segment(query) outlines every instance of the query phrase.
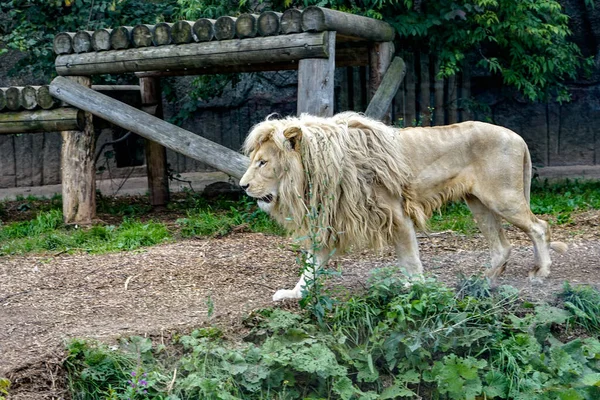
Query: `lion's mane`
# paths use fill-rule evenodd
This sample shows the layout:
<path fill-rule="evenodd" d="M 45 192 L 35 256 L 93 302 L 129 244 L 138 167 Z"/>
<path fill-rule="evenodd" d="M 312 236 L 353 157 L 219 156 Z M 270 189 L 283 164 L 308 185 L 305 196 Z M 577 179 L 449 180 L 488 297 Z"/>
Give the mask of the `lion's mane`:
<path fill-rule="evenodd" d="M 403 193 L 410 179 L 410 170 L 404 158 L 397 130 L 382 123 L 353 112 L 345 112 L 330 118 L 323 118 L 305 115 L 261 122 L 252 129 L 244 144 L 244 152 L 249 155 L 262 144 L 270 140 L 277 145 L 277 157 L 283 170 L 278 190 L 278 199 L 271 211 L 272 216 L 300 238 L 307 240 L 320 247 L 343 251 L 352 246 L 356 248 L 371 247 L 379 249 L 393 242 L 393 234 L 396 227 L 405 222 L 399 220 L 394 208 L 408 206 L 402 203 Z M 288 140 L 289 132 L 300 132 L 301 136 L 295 140 Z M 414 210 L 408 214 L 414 216 Z"/>

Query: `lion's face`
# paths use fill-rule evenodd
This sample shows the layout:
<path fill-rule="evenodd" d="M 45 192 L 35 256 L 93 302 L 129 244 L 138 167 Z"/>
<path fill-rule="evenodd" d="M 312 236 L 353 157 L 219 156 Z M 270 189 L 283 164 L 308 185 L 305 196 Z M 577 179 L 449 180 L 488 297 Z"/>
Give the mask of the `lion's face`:
<path fill-rule="evenodd" d="M 250 196 L 257 199 L 259 207 L 265 211 L 270 211 L 278 199 L 279 183 L 283 169 L 279 155 L 280 151 L 273 142 L 269 141 L 263 144 L 250 154 L 250 166 L 240 181 L 240 185 L 246 192 Z"/>

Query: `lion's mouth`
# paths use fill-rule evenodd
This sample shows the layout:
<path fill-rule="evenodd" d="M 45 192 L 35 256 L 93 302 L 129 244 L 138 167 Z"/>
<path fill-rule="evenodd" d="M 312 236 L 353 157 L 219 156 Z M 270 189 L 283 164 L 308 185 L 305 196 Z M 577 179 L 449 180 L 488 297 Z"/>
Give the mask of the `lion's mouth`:
<path fill-rule="evenodd" d="M 272 202 L 273 200 L 273 195 L 271 194 L 269 194 L 260 198 L 258 198 L 258 201 L 262 202 L 267 203 L 267 204 Z"/>

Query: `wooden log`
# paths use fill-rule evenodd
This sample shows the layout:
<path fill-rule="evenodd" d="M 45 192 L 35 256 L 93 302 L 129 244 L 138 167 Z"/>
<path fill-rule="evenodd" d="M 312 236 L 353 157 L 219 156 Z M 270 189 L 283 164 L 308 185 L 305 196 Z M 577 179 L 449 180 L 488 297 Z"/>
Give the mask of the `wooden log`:
<path fill-rule="evenodd" d="M 84 126 L 77 130 L 67 130 L 61 131 L 62 140 L 61 158 L 63 217 L 65 224 L 90 225 L 96 214 L 96 189 L 95 162 L 94 158 L 95 152 L 95 133 L 93 128 L 92 117 L 91 113 L 84 113 Z M 79 77 L 61 78 L 70 84 L 95 93 L 89 87 L 91 83 L 91 77 Z"/>
<path fill-rule="evenodd" d="M 84 112 L 73 108 L 62 107 L 52 110 L 42 110 L 28 111 L 8 112 L 0 113 L 0 134 L 17 134 L 24 133 L 55 132 L 65 130 L 75 130 L 82 129 L 84 125 Z"/>
<path fill-rule="evenodd" d="M 27 110 L 33 110 L 38 106 L 36 96 L 37 88 L 32 86 L 26 86 L 21 88 L 20 99 L 21 107 Z"/>
<path fill-rule="evenodd" d="M 82 53 L 92 51 L 92 39 L 93 31 L 82 31 L 82 30 L 75 33 L 73 37 L 73 52 L 78 53 Z"/>
<path fill-rule="evenodd" d="M 434 64 L 434 125 L 439 126 L 444 125 L 445 121 L 444 98 L 444 79 L 439 77 L 438 77 L 440 70 L 440 61 L 436 60 Z"/>
<path fill-rule="evenodd" d="M 153 27 L 152 31 L 153 43 L 156 46 L 162 46 L 172 44 L 171 29 L 172 24 L 164 22 L 157 24 Z"/>
<path fill-rule="evenodd" d="M 131 34 L 131 39 L 134 47 L 145 47 L 152 46 L 152 25 L 140 24 L 133 27 Z"/>
<path fill-rule="evenodd" d="M 62 32 L 54 36 L 53 44 L 53 48 L 54 52 L 58 55 L 64 54 L 68 54 L 72 53 L 73 49 L 72 44 L 73 46 L 73 38 L 76 33 L 66 32 Z"/>
<path fill-rule="evenodd" d="M 52 95 L 72 105 L 138 134 L 148 139 L 153 140 L 172 150 L 201 161 L 236 178 L 240 178 L 245 172 L 249 162 L 248 158 L 236 152 L 155 117 L 83 86 L 70 81 L 63 77 L 57 77 L 51 82 L 50 89 Z"/>
<path fill-rule="evenodd" d="M 235 38 L 235 28 L 236 18 L 228 16 L 220 16 L 216 21 L 214 25 L 215 33 L 215 38 L 218 40 L 227 40 Z"/>
<path fill-rule="evenodd" d="M 257 25 L 258 34 L 261 36 L 270 36 L 279 34 L 280 30 L 280 21 L 282 14 L 277 12 L 271 11 L 265 11 L 260 14 L 258 18 Z"/>
<path fill-rule="evenodd" d="M 406 66 L 401 57 L 395 57 L 384 75 L 380 85 L 370 102 L 365 112 L 366 115 L 372 118 L 383 121 L 388 113 L 393 100 L 406 73 Z"/>
<path fill-rule="evenodd" d="M 59 104 L 50 94 L 48 85 L 43 85 L 38 88 L 36 92 L 36 100 L 38 105 L 43 109 L 50 109 Z"/>
<path fill-rule="evenodd" d="M 335 61 L 335 42 L 336 32 L 329 32 L 327 46 L 327 53 L 330 57 L 323 59 L 303 59 L 299 61 L 298 76 L 298 88 L 297 115 L 306 113 L 317 116 L 328 117 L 332 116 L 334 112 L 334 83 Z"/>
<path fill-rule="evenodd" d="M 171 35 L 173 43 L 178 44 L 190 43 L 194 41 L 193 33 L 193 29 L 194 21 L 188 21 L 180 20 L 173 24 L 171 28 Z"/>
<path fill-rule="evenodd" d="M 126 49 L 130 47 L 131 41 L 131 35 L 132 27 L 124 26 L 119 26 L 111 31 L 109 39 L 110 43 L 112 49 L 117 50 Z"/>
<path fill-rule="evenodd" d="M 167 204 L 169 200 L 169 186 L 167 166 L 166 148 L 160 144 L 146 138 L 145 143 L 145 151 L 150 202 L 152 206 L 163 206 Z M 148 77 L 146 78 L 140 78 L 140 82 L 142 105 L 142 109 L 150 114 L 162 119 L 163 115 L 162 106 L 162 100 L 160 82 L 160 78 L 154 77 Z"/>
<path fill-rule="evenodd" d="M 87 75 L 111 73 L 140 72 L 151 70 L 184 70 L 188 68 L 198 68 L 276 62 L 285 62 L 294 61 L 305 58 L 328 58 L 327 48 L 328 38 L 328 31 L 319 33 L 306 33 L 283 36 L 273 36 L 261 38 L 251 38 L 243 40 L 217 41 L 166 46 L 131 49 L 117 51 L 74 54 L 59 56 L 55 61 L 56 69 L 59 75 Z"/>
<path fill-rule="evenodd" d="M 139 85 L 92 85 L 91 88 L 92 89 L 96 91 L 103 92 L 126 91 L 135 92 L 139 92 L 141 89 Z"/>
<path fill-rule="evenodd" d="M 453 75 L 447 78 L 447 102 L 448 120 L 448 124 L 453 124 L 458 122 L 457 103 L 457 89 L 458 91 L 456 75 Z"/>
<path fill-rule="evenodd" d="M 395 35 L 395 31 L 393 27 L 387 23 L 379 20 L 338 11 L 314 6 L 309 6 L 302 13 L 302 27 L 304 31 L 313 32 L 328 31 L 336 31 L 338 35 L 356 37 L 375 42 L 389 42 L 393 40 Z"/>
<path fill-rule="evenodd" d="M 415 62 L 414 53 L 408 53 L 405 58 L 405 62 L 407 66 L 407 71 L 405 79 L 406 94 L 405 109 L 405 116 L 404 127 L 410 127 L 416 125 L 416 87 Z"/>
<path fill-rule="evenodd" d="M 253 64 L 247 64 L 228 66 L 215 66 L 199 68 L 193 68 L 185 70 L 152 71 L 136 72 L 136 77 L 162 77 L 179 76 L 202 75 L 220 74 L 229 73 L 246 73 L 270 71 L 298 70 L 298 62 L 294 61 L 287 61 L 285 62 L 276 62 Z M 367 66 L 369 62 L 368 50 L 365 46 L 356 48 L 338 49 L 336 52 L 335 67 L 340 67 Z"/>
<path fill-rule="evenodd" d="M 6 100 L 5 91 L 4 89 L 0 88 L 0 111 L 4 110 L 5 109 L 7 104 Z"/>
<path fill-rule="evenodd" d="M 394 53 L 394 46 L 392 42 L 385 42 L 381 43 L 374 43 L 369 46 L 369 57 L 370 61 L 369 78 L 369 97 L 371 100 L 379 88 L 383 79 L 385 73 L 389 67 Z M 391 122 L 391 116 L 389 112 L 387 112 L 379 119 L 388 124 Z"/>
<path fill-rule="evenodd" d="M 201 42 L 208 41 L 212 40 L 215 36 L 215 32 L 214 25 L 216 22 L 216 20 L 204 18 L 201 18 L 196 21 L 193 26 L 192 29 L 197 41 Z"/>
<path fill-rule="evenodd" d="M 19 87 L 10 87 L 5 90 L 6 104 L 6 108 L 9 110 L 16 111 L 21 108 L 20 91 Z"/>
<path fill-rule="evenodd" d="M 254 14 L 245 13 L 238 16 L 235 23 L 236 37 L 241 39 L 254 37 L 257 35 L 258 29 L 257 23 L 258 15 Z"/>
<path fill-rule="evenodd" d="M 110 50 L 111 46 L 110 39 L 110 35 L 112 30 L 108 29 L 96 29 L 92 35 L 92 48 L 96 51 L 101 51 Z"/>
<path fill-rule="evenodd" d="M 421 126 L 431 126 L 431 103 L 430 80 L 430 69 L 429 54 L 422 52 L 420 54 L 420 89 L 419 110 Z"/>
<path fill-rule="evenodd" d="M 460 101 L 461 121 L 468 121 L 473 120 L 473 114 L 471 108 L 471 71 L 469 65 L 464 64 L 462 70 L 462 88 L 461 97 Z"/>
<path fill-rule="evenodd" d="M 297 9 L 288 9 L 282 14 L 280 23 L 281 25 L 280 29 L 282 34 L 298 33 L 302 32 L 302 12 Z"/>

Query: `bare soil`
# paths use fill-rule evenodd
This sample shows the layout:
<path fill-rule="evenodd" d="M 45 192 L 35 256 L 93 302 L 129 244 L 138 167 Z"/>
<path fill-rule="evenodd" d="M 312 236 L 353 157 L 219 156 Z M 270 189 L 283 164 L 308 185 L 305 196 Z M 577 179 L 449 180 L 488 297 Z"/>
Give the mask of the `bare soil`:
<path fill-rule="evenodd" d="M 226 237 L 178 241 L 135 251 L 99 255 L 77 254 L 53 254 L 3 257 L 0 261 L 0 376 L 8 377 L 12 382 L 11 399 L 48 399 L 68 397 L 61 363 L 64 357 L 64 342 L 70 338 L 94 338 L 109 342 L 126 335 L 150 335 L 167 341 L 173 332 L 185 332 L 200 326 L 217 325 L 233 338 L 243 333 L 242 319 L 253 310 L 274 305 L 270 299 L 276 289 L 293 287 L 298 277 L 297 250 L 289 239 L 253 233 L 234 233 Z M 565 280 L 577 284 L 591 284 L 600 289 L 600 210 L 575 215 L 573 223 L 553 227 L 554 240 L 566 241 L 570 247 L 565 255 L 553 254 L 552 275 L 541 284 L 531 284 L 526 276 L 533 263 L 532 245 L 522 233 L 509 227 L 508 232 L 514 247 L 507 270 L 497 283 L 512 285 L 520 289 L 523 297 L 534 301 L 543 300 L 554 301 Z M 468 275 L 484 271 L 488 263 L 487 248 L 481 235 L 465 237 L 451 231 L 420 236 L 421 254 L 427 273 L 453 285 L 459 273 Z M 329 283 L 335 287 L 362 288 L 371 270 L 393 264 L 394 256 L 391 249 L 380 254 L 361 252 L 337 258 L 334 262 L 343 272 Z M 296 309 L 297 302 L 287 301 L 276 306 Z M 208 299 L 214 304 L 214 314 L 208 318 Z"/>

